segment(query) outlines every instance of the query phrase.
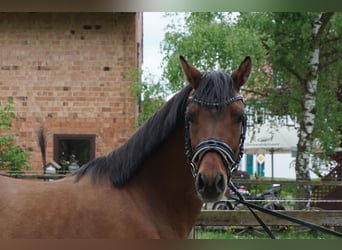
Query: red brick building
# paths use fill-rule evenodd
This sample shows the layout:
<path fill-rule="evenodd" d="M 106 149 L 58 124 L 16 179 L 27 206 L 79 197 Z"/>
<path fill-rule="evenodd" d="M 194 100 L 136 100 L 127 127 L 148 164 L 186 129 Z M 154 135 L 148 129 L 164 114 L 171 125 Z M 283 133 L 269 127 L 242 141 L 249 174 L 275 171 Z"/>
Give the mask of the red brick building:
<path fill-rule="evenodd" d="M 42 159 L 38 145 L 36 132 L 40 125 L 44 125 L 47 136 L 47 161 L 54 160 L 59 163 L 63 157 L 68 161 L 71 154 L 75 154 L 80 164 L 95 157 L 106 154 L 129 138 L 134 131 L 137 109 L 132 95 L 128 89 L 131 80 L 127 73 L 131 69 L 140 69 L 142 60 L 142 13 L 106 13 L 0 13 L 0 102 L 4 103 L 8 98 L 12 98 L 15 104 L 15 111 L 18 117 L 13 130 L 17 137 L 17 143 L 30 152 L 30 165 L 37 171 L 42 171 Z"/>

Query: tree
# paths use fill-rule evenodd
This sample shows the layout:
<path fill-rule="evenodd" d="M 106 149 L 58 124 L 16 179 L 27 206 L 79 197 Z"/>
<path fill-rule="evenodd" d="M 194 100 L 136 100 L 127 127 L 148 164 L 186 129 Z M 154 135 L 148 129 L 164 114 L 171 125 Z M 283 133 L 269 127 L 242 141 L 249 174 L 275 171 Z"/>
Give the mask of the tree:
<path fill-rule="evenodd" d="M 28 153 L 19 146 L 15 144 L 14 134 L 9 134 L 5 135 L 2 133 L 0 140 L 0 169 L 7 169 L 13 172 L 18 172 L 24 169 L 29 170 L 28 161 Z M 12 120 L 16 118 L 16 117 L 13 111 L 13 102 L 9 100 L 6 104 L 2 109 L 0 107 L 0 130 L 1 132 L 10 130 L 12 126 Z"/>
<path fill-rule="evenodd" d="M 234 25 L 234 16 L 230 13 L 216 13 L 198 12 L 185 14 L 185 26 L 181 28 L 175 25 L 170 25 L 167 32 L 165 34 L 165 38 L 161 45 L 163 51 L 165 55 L 163 59 L 164 67 L 163 77 L 169 82 L 171 91 L 177 91 L 184 85 L 183 76 L 179 66 L 179 55 L 185 55 L 188 61 L 198 68 L 204 71 L 209 71 L 217 68 L 229 72 L 236 68 L 244 57 L 253 51 L 253 62 L 254 68 L 262 68 L 265 64 L 264 48 L 259 41 L 259 37 L 254 33 L 250 33 L 248 29 Z M 258 78 L 262 79 L 265 76 L 263 72 L 254 71 L 250 81 L 252 85 L 260 83 L 260 81 L 254 81 Z"/>
<path fill-rule="evenodd" d="M 297 153 L 295 169 L 297 180 L 310 180 L 309 168 L 311 155 L 319 148 L 326 154 L 330 153 L 338 146 L 338 141 L 335 135 L 338 128 L 342 123 L 342 118 L 340 114 L 341 106 L 333 96 L 340 76 L 333 72 L 339 72 L 338 60 L 342 57 L 341 36 L 341 29 L 331 21 L 334 13 L 268 13 L 270 23 L 269 27 L 259 28 L 262 41 L 270 56 L 270 61 L 275 72 L 273 78 L 276 86 L 287 100 L 281 99 L 278 92 L 273 92 L 272 104 L 278 106 L 278 114 L 284 115 L 289 114 L 299 123 Z M 298 190 L 298 196 L 302 198 L 310 198 L 310 186 L 301 186 Z M 298 204 L 299 209 L 309 204 Z M 328 106 L 330 113 L 326 112 Z M 335 18 L 340 20 L 340 15 Z M 275 31 L 270 32 L 270 27 Z"/>
<path fill-rule="evenodd" d="M 249 108 L 257 112 L 262 111 L 261 115 L 280 120 L 285 116 L 289 116 L 299 124 L 298 134 L 299 138 L 298 149 L 296 161 L 296 179 L 301 180 L 310 180 L 309 169 L 310 156 L 317 151 L 317 144 L 320 149 L 320 156 L 330 154 L 337 147 L 339 140 L 336 134 L 342 123 L 341 105 L 336 98 L 337 83 L 341 80 L 342 35 L 341 14 L 325 13 L 242 13 L 234 20 L 232 14 L 216 13 L 191 13 L 186 16 L 185 26 L 183 30 L 178 27 L 170 26 L 162 46 L 165 53 L 164 62 L 166 62 L 164 76 L 177 88 L 183 82 L 178 72 L 180 71 L 175 63 L 177 55 L 182 54 L 188 57 L 191 62 L 204 70 L 219 68 L 229 72 L 243 56 L 250 55 L 253 60 L 254 69 L 248 87 L 248 92 L 252 93 L 254 98 L 250 98 L 248 102 Z M 308 198 L 310 194 L 310 188 L 299 188 L 298 194 L 303 198 Z M 258 122 L 256 114 L 254 122 Z"/>
<path fill-rule="evenodd" d="M 132 79 L 132 83 L 129 88 L 129 89 L 133 95 L 136 102 L 138 104 L 139 110 L 136 126 L 138 127 L 141 125 L 164 104 L 164 101 L 167 96 L 168 92 L 165 84 L 159 81 L 156 81 L 152 75 L 148 73 L 143 74 L 143 72 L 137 72 L 136 69 L 132 69 L 127 73 Z"/>

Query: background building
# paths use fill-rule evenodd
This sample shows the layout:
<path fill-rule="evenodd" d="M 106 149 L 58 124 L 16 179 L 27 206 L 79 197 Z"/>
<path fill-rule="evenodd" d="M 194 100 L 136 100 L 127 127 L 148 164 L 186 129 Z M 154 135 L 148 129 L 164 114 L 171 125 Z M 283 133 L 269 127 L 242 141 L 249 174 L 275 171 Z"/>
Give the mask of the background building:
<path fill-rule="evenodd" d="M 137 108 L 133 97 L 128 88 L 132 81 L 128 74 L 129 70 L 141 68 L 142 58 L 142 13 L 65 13 L 31 13 L 0 13 L 0 102 L 4 103 L 8 98 L 13 99 L 17 116 L 13 130 L 16 136 L 17 143 L 30 152 L 31 167 L 38 171 L 42 171 L 42 160 L 37 140 L 37 131 L 42 124 L 47 134 L 47 161 L 54 160 L 59 163 L 70 160 L 70 156 L 74 154 L 80 165 L 98 156 L 106 154 L 121 144 L 132 135 L 135 128 L 135 121 L 137 114 Z"/>

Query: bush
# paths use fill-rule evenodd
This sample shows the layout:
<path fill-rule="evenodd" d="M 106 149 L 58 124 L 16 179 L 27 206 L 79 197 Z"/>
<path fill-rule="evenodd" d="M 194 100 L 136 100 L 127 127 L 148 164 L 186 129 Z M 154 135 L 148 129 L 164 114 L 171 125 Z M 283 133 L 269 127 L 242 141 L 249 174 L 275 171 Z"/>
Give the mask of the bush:
<path fill-rule="evenodd" d="M 3 131 L 7 131 L 11 129 L 12 125 L 12 121 L 16 118 L 16 116 L 13 111 L 13 101 L 10 100 L 9 99 L 3 108 L 0 107 L 0 130 L 1 134 L 0 139 L 0 169 L 7 169 L 12 172 L 19 172 L 24 169 L 29 170 L 28 161 L 28 153 L 21 147 L 15 144 L 15 138 L 13 134 L 9 134 L 3 135 Z"/>

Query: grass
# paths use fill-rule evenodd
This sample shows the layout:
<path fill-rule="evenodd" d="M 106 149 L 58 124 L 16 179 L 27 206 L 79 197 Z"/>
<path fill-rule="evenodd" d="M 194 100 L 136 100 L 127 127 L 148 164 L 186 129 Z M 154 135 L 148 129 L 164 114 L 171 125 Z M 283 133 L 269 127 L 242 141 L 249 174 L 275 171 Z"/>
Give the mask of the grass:
<path fill-rule="evenodd" d="M 196 239 L 256 239 L 270 239 L 270 237 L 261 229 L 256 230 L 251 228 L 239 228 L 237 231 L 236 228 L 231 227 L 224 230 L 214 230 L 196 229 L 195 236 Z M 336 237 L 331 235 L 305 229 L 295 229 L 291 228 L 283 232 L 276 232 L 272 231 L 277 239 L 336 239 Z"/>
<path fill-rule="evenodd" d="M 195 239 L 271 239 L 262 229 L 258 230 L 251 228 L 246 228 L 228 227 L 224 229 L 209 229 L 211 230 L 200 228 L 196 228 L 195 235 Z M 281 232 L 277 231 L 272 231 L 277 239 L 336 239 L 337 237 L 319 232 L 313 231 L 306 229 L 286 228 L 286 230 Z"/>

